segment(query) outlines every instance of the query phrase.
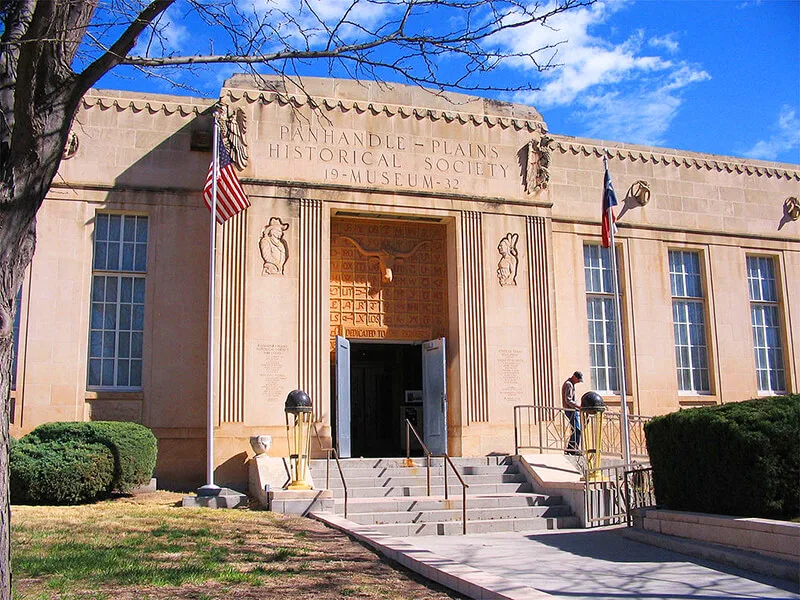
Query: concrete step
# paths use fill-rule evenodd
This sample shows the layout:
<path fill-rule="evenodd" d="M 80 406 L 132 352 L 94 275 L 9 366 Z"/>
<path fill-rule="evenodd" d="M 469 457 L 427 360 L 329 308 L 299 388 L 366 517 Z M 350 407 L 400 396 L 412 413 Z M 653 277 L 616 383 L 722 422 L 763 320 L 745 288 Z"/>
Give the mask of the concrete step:
<path fill-rule="evenodd" d="M 413 457 L 410 461 L 403 457 L 395 457 L 391 458 L 357 458 L 339 459 L 343 470 L 366 468 L 406 468 L 410 465 L 416 467 L 426 467 L 426 461 L 425 457 Z M 500 466 L 510 466 L 511 462 L 508 456 L 485 456 L 483 457 L 451 457 L 453 464 L 460 469 L 464 467 Z M 325 469 L 326 459 L 322 458 L 310 459 L 310 465 L 312 469 L 318 468 Z M 441 466 L 444 461 L 440 458 L 431 458 L 431 466 Z M 333 458 L 331 462 L 332 472 L 336 467 Z"/>
<path fill-rule="evenodd" d="M 382 477 L 346 477 L 347 488 L 378 487 L 420 487 L 427 486 L 427 477 L 423 475 L 408 475 L 404 476 Z M 471 487 L 475 485 L 509 483 L 523 483 L 527 481 L 521 473 L 514 474 L 496 473 L 494 474 L 470 475 L 464 476 L 465 482 Z M 344 487 L 340 478 L 331 476 L 329 489 L 338 489 Z M 444 486 L 444 477 L 440 475 L 435 476 L 431 475 L 431 486 Z M 448 476 L 448 487 L 456 484 L 461 488 L 457 477 L 451 473 Z M 324 483 L 324 479 L 320 482 L 315 476 L 315 482 Z"/>
<path fill-rule="evenodd" d="M 348 499 L 348 514 L 358 513 L 412 511 L 428 511 L 461 509 L 462 503 L 462 498 L 460 494 L 447 499 L 424 496 L 413 497 L 362 498 Z M 562 497 L 531 493 L 510 493 L 503 494 L 468 496 L 467 503 L 468 509 L 479 508 L 493 508 L 506 507 L 511 508 L 524 507 L 554 506 L 563 504 Z M 335 499 L 336 512 L 343 512 L 343 498 Z"/>
<path fill-rule="evenodd" d="M 348 512 L 348 519 L 360 524 L 368 525 L 377 524 L 402 524 L 462 521 L 463 511 L 459 509 L 422 510 L 390 512 Z M 478 521 L 508 519 L 547 518 L 568 517 L 572 515 L 570 509 L 567 505 L 482 508 L 472 508 L 468 502 L 467 521 Z"/>
<path fill-rule="evenodd" d="M 349 459 L 341 461 L 348 490 L 348 520 L 392 536 L 431 535 L 453 535 L 462 533 L 462 500 L 463 488 L 448 466 L 448 499 L 444 500 L 444 465 L 442 459 L 433 459 L 431 466 L 431 492 L 428 496 L 426 459 L 379 458 L 375 459 Z M 578 527 L 579 521 L 560 497 L 533 493 L 531 485 L 515 464 L 504 456 L 453 459 L 455 467 L 467 483 L 467 533 L 503 531 L 530 531 Z M 330 489 L 334 496 L 334 510 L 340 514 L 344 512 L 344 491 L 339 473 L 334 463 L 330 463 Z M 317 485 L 324 481 L 327 465 L 324 460 L 313 460 L 312 469 Z"/>
<path fill-rule="evenodd" d="M 399 477 L 410 476 L 427 477 L 427 470 L 425 466 L 416 465 L 411 467 L 363 467 L 343 468 L 346 479 L 368 477 Z M 521 473 L 517 465 L 473 466 L 467 465 L 459 468 L 459 473 L 463 476 L 469 476 L 492 475 L 496 474 L 513 475 Z M 320 464 L 311 464 L 311 470 L 316 479 L 324 478 L 326 474 L 326 466 L 324 462 Z M 443 469 L 441 465 L 431 466 L 431 477 L 443 477 Z M 331 480 L 341 480 L 335 463 L 331 463 L 331 469 L 330 474 Z M 455 477 L 452 470 L 448 466 L 448 477 Z"/>
<path fill-rule="evenodd" d="M 364 487 L 351 487 L 348 483 L 348 498 L 367 498 L 421 496 L 427 495 L 427 487 L 424 485 L 385 487 L 370 486 Z M 468 495 L 498 494 L 520 492 L 532 492 L 531 483 L 521 482 L 519 483 L 492 483 L 471 485 L 467 490 Z M 451 483 L 448 487 L 449 495 L 453 497 L 462 495 L 462 486 L 457 481 L 455 484 Z M 444 497 L 444 486 L 431 486 L 431 496 L 438 497 Z M 344 498 L 344 489 L 340 487 L 334 488 L 332 485 L 331 490 L 336 498 Z"/>
<path fill-rule="evenodd" d="M 467 534 L 503 532 L 508 531 L 535 531 L 576 528 L 580 525 L 576 516 L 547 518 L 540 517 L 509 519 L 476 520 L 467 522 Z M 455 521 L 398 524 L 378 524 L 369 526 L 371 530 L 388 535 L 400 537 L 424 535 L 462 535 L 462 521 Z"/>

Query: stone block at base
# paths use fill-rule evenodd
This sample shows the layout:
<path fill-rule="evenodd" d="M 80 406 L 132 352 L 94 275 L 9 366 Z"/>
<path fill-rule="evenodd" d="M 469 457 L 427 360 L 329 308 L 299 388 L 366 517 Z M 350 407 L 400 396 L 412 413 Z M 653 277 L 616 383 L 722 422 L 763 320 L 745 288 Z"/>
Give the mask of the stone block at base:
<path fill-rule="evenodd" d="M 232 489 L 226 488 L 220 488 L 218 493 L 211 495 L 207 494 L 203 495 L 189 496 L 184 497 L 182 503 L 182 507 L 224 508 L 235 508 L 248 506 L 249 500 L 247 495 Z"/>
<path fill-rule="evenodd" d="M 310 512 L 333 512 L 334 508 L 333 492 L 329 490 L 285 490 L 281 489 L 267 492 L 267 509 L 279 513 L 305 516 Z"/>
<path fill-rule="evenodd" d="M 138 494 L 151 493 L 157 491 L 157 479 L 152 477 L 148 483 L 134 488 L 129 492 L 134 495 Z"/>

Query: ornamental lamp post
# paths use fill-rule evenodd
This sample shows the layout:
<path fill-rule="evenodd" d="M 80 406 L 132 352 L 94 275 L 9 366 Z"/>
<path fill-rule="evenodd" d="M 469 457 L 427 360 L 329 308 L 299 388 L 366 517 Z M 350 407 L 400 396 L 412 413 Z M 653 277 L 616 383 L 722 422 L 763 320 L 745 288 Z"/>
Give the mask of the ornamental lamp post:
<path fill-rule="evenodd" d="M 583 451 L 587 461 L 587 481 L 602 481 L 600 470 L 601 465 L 603 415 L 606 407 L 602 397 L 596 391 L 589 391 L 581 396 L 581 408 L 580 413 L 583 432 Z"/>
<path fill-rule="evenodd" d="M 307 393 L 298 389 L 289 393 L 285 403 L 285 417 L 287 432 L 287 441 L 289 446 L 290 474 L 291 480 L 286 489 L 293 490 L 309 490 L 313 488 L 307 481 L 307 473 L 311 439 L 310 431 L 312 420 L 312 402 Z"/>

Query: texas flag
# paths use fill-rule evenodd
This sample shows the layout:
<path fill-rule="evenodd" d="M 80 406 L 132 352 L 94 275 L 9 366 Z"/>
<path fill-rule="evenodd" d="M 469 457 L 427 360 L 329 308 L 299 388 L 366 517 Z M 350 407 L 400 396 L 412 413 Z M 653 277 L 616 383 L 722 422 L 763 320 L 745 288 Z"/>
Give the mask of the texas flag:
<path fill-rule="evenodd" d="M 615 223 L 616 219 L 614 212 L 613 207 L 617 205 L 617 200 L 608 169 L 606 164 L 604 180 L 602 222 L 602 243 L 605 248 L 610 247 L 611 242 L 612 228 L 615 235 L 617 231 Z"/>

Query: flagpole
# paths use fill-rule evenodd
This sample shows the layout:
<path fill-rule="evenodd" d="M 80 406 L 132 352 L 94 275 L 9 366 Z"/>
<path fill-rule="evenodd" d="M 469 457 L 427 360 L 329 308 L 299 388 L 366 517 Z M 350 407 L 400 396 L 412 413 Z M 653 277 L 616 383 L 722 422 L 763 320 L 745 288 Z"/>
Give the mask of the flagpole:
<path fill-rule="evenodd" d="M 607 218 L 609 223 L 610 245 L 610 254 L 616 323 L 617 361 L 620 385 L 621 403 L 621 419 L 620 428 L 624 463 L 629 465 L 631 461 L 630 448 L 628 408 L 627 404 L 626 373 L 624 357 L 621 311 L 615 241 L 615 232 L 613 212 L 613 207 L 609 205 Z M 608 165 L 607 158 L 604 154 L 603 160 L 605 171 L 608 172 Z"/>
<path fill-rule="evenodd" d="M 208 369 L 207 392 L 207 463 L 206 476 L 207 483 L 200 490 L 215 491 L 220 489 L 214 482 L 214 338 L 215 269 L 215 250 L 218 182 L 219 174 L 219 129 L 216 110 L 214 114 L 213 133 L 212 168 L 213 172 L 212 181 L 212 198 L 210 230 L 209 277 L 208 328 Z"/>

